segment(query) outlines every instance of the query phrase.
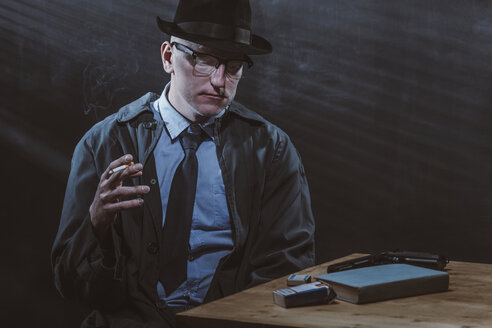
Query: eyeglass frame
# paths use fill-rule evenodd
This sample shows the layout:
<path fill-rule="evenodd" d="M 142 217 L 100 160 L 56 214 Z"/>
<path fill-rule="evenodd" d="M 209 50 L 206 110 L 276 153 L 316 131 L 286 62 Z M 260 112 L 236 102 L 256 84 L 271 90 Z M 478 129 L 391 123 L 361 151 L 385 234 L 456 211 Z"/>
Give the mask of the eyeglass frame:
<path fill-rule="evenodd" d="M 222 63 L 225 65 L 227 74 L 227 63 L 230 61 L 242 61 L 247 64 L 249 70 L 253 66 L 253 62 L 249 56 L 245 55 L 240 59 L 228 59 L 207 53 L 199 52 L 192 49 L 178 42 L 172 42 L 170 46 L 176 46 L 176 49 L 192 57 L 195 62 L 198 55 L 210 56 L 214 58 L 218 61 L 215 67 L 216 71 Z M 210 76 L 215 72 L 211 70 L 210 74 L 204 75 L 205 76 Z"/>

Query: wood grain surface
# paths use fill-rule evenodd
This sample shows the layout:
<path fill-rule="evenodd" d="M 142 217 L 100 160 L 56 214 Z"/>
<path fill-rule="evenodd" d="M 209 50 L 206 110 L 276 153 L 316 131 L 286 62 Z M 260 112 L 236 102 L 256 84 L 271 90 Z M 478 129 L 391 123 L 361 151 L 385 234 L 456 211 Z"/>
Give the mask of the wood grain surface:
<path fill-rule="evenodd" d="M 285 309 L 273 303 L 272 290 L 286 287 L 286 276 L 179 314 L 177 316 L 178 328 L 205 327 L 237 327 L 241 328 L 250 327 L 375 327 L 383 328 L 388 327 L 459 327 L 463 328 L 480 327 L 492 327 L 492 265 L 451 261 L 446 268 L 450 278 L 450 286 L 447 292 L 424 295 L 359 305 L 338 301 L 331 304 Z M 353 254 L 338 260 L 326 263 L 298 272 L 315 276 L 325 273 L 328 264 L 362 255 Z"/>

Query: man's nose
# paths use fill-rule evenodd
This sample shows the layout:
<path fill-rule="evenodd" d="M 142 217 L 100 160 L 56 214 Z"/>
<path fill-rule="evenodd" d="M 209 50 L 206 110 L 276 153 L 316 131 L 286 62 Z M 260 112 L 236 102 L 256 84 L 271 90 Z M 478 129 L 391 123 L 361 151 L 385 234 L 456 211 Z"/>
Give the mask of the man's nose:
<path fill-rule="evenodd" d="M 212 73 L 211 78 L 211 83 L 216 87 L 223 87 L 225 86 L 226 72 L 226 67 L 224 63 L 220 63 L 219 67 Z"/>

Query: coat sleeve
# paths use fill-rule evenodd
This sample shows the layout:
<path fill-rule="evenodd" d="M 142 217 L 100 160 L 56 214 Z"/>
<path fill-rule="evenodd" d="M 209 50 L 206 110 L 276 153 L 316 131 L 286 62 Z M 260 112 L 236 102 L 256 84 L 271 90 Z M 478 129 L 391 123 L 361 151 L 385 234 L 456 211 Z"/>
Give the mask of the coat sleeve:
<path fill-rule="evenodd" d="M 303 166 L 299 154 L 287 135 L 281 131 L 278 131 L 278 137 L 270 164 L 266 166 L 266 175 L 260 211 L 259 223 L 255 232 L 256 236 L 250 260 L 253 270 L 250 277 L 251 282 L 247 285 L 251 286 L 315 265 L 314 240 L 315 225 L 311 209 L 309 189 Z"/>
<path fill-rule="evenodd" d="M 111 227 L 110 239 L 102 245 L 97 239 L 90 221 L 89 210 L 99 182 L 101 170 L 106 168 L 96 168 L 94 151 L 86 135 L 79 143 L 74 152 L 71 165 L 71 169 L 67 185 L 59 229 L 52 250 L 52 262 L 56 287 L 63 296 L 70 299 L 75 299 L 93 308 L 102 309 L 112 309 L 118 307 L 125 298 L 125 278 L 122 270 L 124 258 L 121 254 L 121 241 L 115 223 Z"/>

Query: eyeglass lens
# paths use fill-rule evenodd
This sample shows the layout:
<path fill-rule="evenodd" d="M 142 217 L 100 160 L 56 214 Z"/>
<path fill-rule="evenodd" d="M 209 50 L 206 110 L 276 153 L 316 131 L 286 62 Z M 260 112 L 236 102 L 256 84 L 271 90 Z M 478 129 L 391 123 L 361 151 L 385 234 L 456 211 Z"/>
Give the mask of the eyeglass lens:
<path fill-rule="evenodd" d="M 195 71 L 200 74 L 208 75 L 212 74 L 215 70 L 219 68 L 221 61 L 217 58 L 213 56 L 204 54 L 197 54 L 195 58 Z M 244 62 L 240 60 L 227 60 L 226 63 L 226 73 L 229 77 L 234 78 L 240 78 L 244 66 Z"/>
<path fill-rule="evenodd" d="M 237 79 L 241 78 L 243 72 L 248 65 L 242 60 L 221 60 L 214 56 L 196 52 L 189 48 L 183 45 L 178 43 L 174 43 L 177 49 L 189 55 L 193 58 L 194 63 L 194 72 L 201 76 L 207 76 L 212 74 L 224 62 L 226 66 L 226 74 L 229 78 L 233 79 Z"/>

